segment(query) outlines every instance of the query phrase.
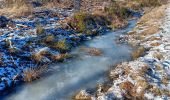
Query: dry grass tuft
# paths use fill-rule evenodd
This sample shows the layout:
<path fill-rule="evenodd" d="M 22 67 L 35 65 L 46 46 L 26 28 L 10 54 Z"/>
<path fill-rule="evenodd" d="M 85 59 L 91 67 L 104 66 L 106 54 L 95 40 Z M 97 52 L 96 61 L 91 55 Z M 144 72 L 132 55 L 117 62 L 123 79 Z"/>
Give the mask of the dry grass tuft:
<path fill-rule="evenodd" d="M 148 90 L 151 91 L 154 95 L 158 96 L 161 96 L 162 94 L 162 90 L 157 87 L 152 85 L 150 89 Z"/>
<path fill-rule="evenodd" d="M 98 56 L 102 55 L 102 51 L 96 48 L 89 48 L 88 51 L 89 54 L 93 56 Z"/>
<path fill-rule="evenodd" d="M 145 30 L 140 34 L 145 36 L 149 35 L 155 34 L 159 31 L 159 27 L 157 26 L 151 26 Z"/>
<path fill-rule="evenodd" d="M 162 80 L 160 81 L 166 86 L 168 86 L 169 82 L 169 80 L 168 76 L 164 76 Z"/>
<path fill-rule="evenodd" d="M 125 75 L 129 75 L 130 72 L 131 74 L 132 68 L 129 66 L 124 66 L 123 69 L 124 69 L 124 73 Z"/>
<path fill-rule="evenodd" d="M 41 62 L 44 56 L 40 53 L 36 53 L 32 55 L 32 59 L 36 61 L 37 62 Z"/>
<path fill-rule="evenodd" d="M 119 87 L 124 90 L 129 90 L 133 89 L 134 86 L 131 82 L 128 81 L 120 83 Z"/>
<path fill-rule="evenodd" d="M 55 39 L 54 35 L 49 35 L 47 36 L 46 36 L 44 41 L 47 43 L 53 42 Z"/>
<path fill-rule="evenodd" d="M 71 55 L 67 53 L 66 54 L 54 55 L 50 58 L 52 58 L 52 60 L 57 61 L 63 61 L 63 60 L 71 57 Z"/>
<path fill-rule="evenodd" d="M 164 58 L 163 55 L 159 52 L 155 52 L 153 55 L 153 57 L 158 59 L 159 60 L 163 59 Z"/>
<path fill-rule="evenodd" d="M 150 41 L 161 40 L 161 38 L 153 36 L 152 36 L 147 40 Z"/>
<path fill-rule="evenodd" d="M 129 35 L 133 35 L 137 33 L 136 31 L 132 31 L 127 34 Z"/>
<path fill-rule="evenodd" d="M 159 42 L 153 42 L 155 43 L 151 43 L 150 45 L 155 47 L 161 45 Z"/>
<path fill-rule="evenodd" d="M 53 0 L 52 2 L 48 1 L 49 2 L 44 3 L 44 7 L 47 8 L 53 8 L 57 7 L 62 8 L 69 8 L 73 6 L 73 2 L 75 1 L 71 0 L 65 0 L 61 2 L 58 1 L 60 0 Z"/>
<path fill-rule="evenodd" d="M 28 4 L 27 0 L 18 0 L 14 1 L 10 0 L 6 0 L 7 7 L 0 9 L 0 14 L 2 15 L 6 15 L 13 18 L 14 17 L 26 16 L 32 14 L 33 10 L 32 6 Z"/>
<path fill-rule="evenodd" d="M 135 59 L 136 59 L 144 54 L 145 50 L 145 48 L 143 47 L 139 47 L 136 51 L 132 52 L 132 58 Z"/>
<path fill-rule="evenodd" d="M 48 54 L 50 53 L 47 51 L 42 51 L 40 52 L 39 52 L 32 54 L 31 59 L 37 62 L 37 63 L 42 61 L 43 57 Z"/>
<path fill-rule="evenodd" d="M 39 24 L 36 28 L 36 33 L 37 35 L 41 35 L 45 33 L 45 29 L 40 25 Z"/>
<path fill-rule="evenodd" d="M 92 100 L 90 96 L 85 93 L 83 92 L 85 91 L 82 91 L 78 92 L 74 97 L 73 95 L 73 100 Z"/>
<path fill-rule="evenodd" d="M 40 66 L 42 67 L 35 68 L 31 68 L 24 71 L 24 79 L 22 79 L 26 82 L 32 82 L 34 80 L 38 79 L 43 72 L 47 70 L 47 66 Z"/>
<path fill-rule="evenodd" d="M 69 47 L 66 41 L 67 40 L 63 40 L 53 43 L 53 48 L 61 50 L 65 50 L 63 51 L 68 50 L 69 50 Z"/>

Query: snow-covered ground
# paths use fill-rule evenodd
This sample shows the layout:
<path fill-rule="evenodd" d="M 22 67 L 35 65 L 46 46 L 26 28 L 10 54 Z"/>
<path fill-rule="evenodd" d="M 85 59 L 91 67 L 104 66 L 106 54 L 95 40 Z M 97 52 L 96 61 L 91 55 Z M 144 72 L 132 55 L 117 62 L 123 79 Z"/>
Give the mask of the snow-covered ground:
<path fill-rule="evenodd" d="M 159 31 L 153 34 L 150 34 L 146 36 L 142 39 L 137 39 L 133 37 L 135 36 L 130 35 L 128 36 L 129 38 L 128 42 L 132 42 L 132 41 L 138 44 L 140 45 L 138 46 L 144 47 L 148 49 L 144 55 L 144 56 L 140 57 L 135 60 L 128 62 L 124 62 L 118 65 L 112 70 L 110 72 L 110 77 L 112 80 L 112 85 L 108 90 L 107 92 L 102 91 L 104 90 L 103 86 L 99 87 L 95 96 L 87 93 L 83 90 L 79 93 L 76 96 L 77 99 L 86 99 L 91 98 L 94 100 L 106 100 L 121 99 L 142 100 L 170 100 L 170 47 L 170 5 L 166 5 L 166 7 L 164 8 L 160 8 L 165 12 L 165 16 L 159 19 L 156 19 L 154 23 L 159 25 Z M 145 24 L 142 26 L 138 26 L 133 30 L 137 33 L 134 34 L 137 36 L 141 36 L 146 28 L 149 27 L 149 24 Z"/>
<path fill-rule="evenodd" d="M 24 16 L 11 19 L 10 20 L 6 27 L 1 27 L 0 30 L 0 95 L 5 92 L 3 91 L 6 90 L 11 90 L 11 87 L 25 80 L 24 77 L 27 76 L 23 73 L 33 69 L 35 69 L 53 62 L 56 62 L 63 59 L 67 58 L 71 49 L 72 48 L 77 46 L 83 41 L 91 39 L 93 37 L 83 33 L 79 33 L 72 29 L 65 20 L 70 17 L 74 14 L 74 9 L 58 8 L 42 9 L 37 7 L 32 14 L 28 16 Z M 99 25 L 93 30 L 97 30 L 99 34 L 103 34 L 109 31 L 109 29 L 105 26 Z M 57 44 L 62 46 L 66 48 L 63 49 L 67 49 L 69 50 L 64 50 L 57 47 L 56 46 Z M 5 22 L 3 21 L 0 20 L 1 22 Z M 37 31 L 42 31 L 40 32 Z"/>
<path fill-rule="evenodd" d="M 39 65 L 33 60 L 31 56 L 35 54 L 37 54 L 44 51 L 48 51 L 49 52 L 53 55 L 59 55 L 60 53 L 58 50 L 50 48 L 49 46 L 43 44 L 43 40 L 46 36 L 51 35 L 53 35 L 55 39 L 54 41 L 66 40 L 67 41 L 73 45 L 76 46 L 77 42 L 79 42 L 78 40 L 84 39 L 86 38 L 78 33 L 76 33 L 71 30 L 62 28 L 62 25 L 58 22 L 73 14 L 73 10 L 65 9 L 55 8 L 53 9 L 47 9 L 45 10 L 37 9 L 32 15 L 19 18 L 14 18 L 10 21 L 12 22 L 6 26 L 8 27 L 0 28 L 0 96 L 2 91 L 8 88 L 10 88 L 14 85 L 23 80 L 24 74 L 23 76 L 24 71 L 29 70 L 27 69 L 38 67 Z M 46 56 L 44 56 L 40 62 L 41 63 L 45 64 L 51 62 L 53 60 Z M 45 35 L 42 34 L 38 35 L 36 31 L 38 25 L 42 27 L 45 31 Z M 77 41 L 72 41 L 73 37 L 77 39 Z M 61 17 L 56 16 L 55 14 L 61 15 L 59 16 Z"/>

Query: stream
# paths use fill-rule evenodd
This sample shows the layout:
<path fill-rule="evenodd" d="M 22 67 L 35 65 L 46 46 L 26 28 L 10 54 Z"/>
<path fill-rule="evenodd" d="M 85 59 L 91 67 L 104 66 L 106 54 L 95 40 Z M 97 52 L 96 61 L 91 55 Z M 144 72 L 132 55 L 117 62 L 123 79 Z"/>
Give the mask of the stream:
<path fill-rule="evenodd" d="M 34 81 L 34 82 L 21 85 L 16 87 L 13 92 L 6 96 L 0 99 L 7 100 L 69 100 L 76 93 L 82 89 L 92 88 L 96 87 L 96 84 L 101 83 L 103 83 L 107 81 L 107 72 L 111 69 L 111 65 L 112 66 L 123 61 L 127 61 L 131 59 L 130 55 L 133 50 L 133 48 L 128 45 L 124 44 L 117 44 L 115 40 L 119 35 L 124 34 L 133 29 L 136 24 L 136 20 L 131 20 L 130 19 L 129 24 L 126 28 L 119 30 L 109 32 L 102 36 L 98 36 L 88 41 L 87 41 L 80 46 L 72 50 L 71 54 L 77 55 L 75 57 L 67 60 L 61 63 L 58 63 L 50 65 L 49 70 L 45 75 L 38 80 Z M 92 47 L 97 48 L 102 51 L 102 55 L 100 56 L 92 56 L 88 55 L 86 51 L 82 49 L 84 48 L 88 48 Z"/>

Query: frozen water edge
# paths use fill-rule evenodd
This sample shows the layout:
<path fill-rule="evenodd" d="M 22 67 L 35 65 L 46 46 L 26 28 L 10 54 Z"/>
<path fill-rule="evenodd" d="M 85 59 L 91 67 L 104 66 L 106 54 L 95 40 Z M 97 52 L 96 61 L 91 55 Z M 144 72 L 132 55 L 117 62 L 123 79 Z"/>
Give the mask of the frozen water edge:
<path fill-rule="evenodd" d="M 129 92 L 132 92 L 134 97 L 137 96 L 135 97 L 142 95 L 144 99 L 151 100 L 169 100 L 170 98 L 170 55 L 169 57 L 170 53 L 169 47 L 170 43 L 170 6 L 169 4 L 165 10 L 165 12 L 166 16 L 157 23 L 156 21 L 156 24 L 160 23 L 161 27 L 159 28 L 162 30 L 151 36 L 154 36 L 160 38 L 160 40 L 150 41 L 140 42 L 142 41 L 137 41 L 135 42 L 139 42 L 140 46 L 143 46 L 147 48 L 151 48 L 144 56 L 139 58 L 136 60 L 128 62 L 124 62 L 124 63 L 118 65 L 115 69 L 110 72 L 110 75 L 113 77 L 119 75 L 118 78 L 113 79 L 113 84 L 111 88 L 106 92 L 99 91 L 99 96 L 91 96 L 91 94 L 85 93 L 86 97 L 90 96 L 94 100 L 106 100 L 121 99 L 125 99 L 123 93 L 124 95 L 126 91 L 124 89 L 129 87 L 133 87 L 133 89 L 131 88 Z M 160 43 L 160 45 L 156 46 L 152 46 L 151 43 L 155 43 L 156 42 Z M 149 85 L 154 87 L 149 87 L 153 90 L 146 89 L 145 87 Z M 156 54 L 161 55 L 161 58 L 155 57 Z M 137 30 L 139 32 L 139 36 L 141 30 Z M 121 86 L 126 86 L 120 88 L 121 84 L 123 85 Z M 160 94 L 158 92 L 159 90 Z"/>
<path fill-rule="evenodd" d="M 56 8 L 56 9 L 42 11 L 42 10 L 35 12 L 34 17 L 35 18 L 24 17 L 16 19 L 13 19 L 9 25 L 5 28 L 1 28 L 0 31 L 1 35 L 0 36 L 0 83 L 0 93 L 2 93 L 5 89 L 9 88 L 10 89 L 13 85 L 17 84 L 21 81 L 23 80 L 23 72 L 28 69 L 33 67 L 37 67 L 38 65 L 33 61 L 30 58 L 32 54 L 41 52 L 42 51 L 49 51 L 51 54 L 58 55 L 61 53 L 57 50 L 54 50 L 40 43 L 43 37 L 44 36 L 37 36 L 36 31 L 37 24 L 42 26 L 48 34 L 49 35 L 53 34 L 57 40 L 60 40 L 65 39 L 72 43 L 76 44 L 81 41 L 76 41 L 74 42 L 70 40 L 73 38 L 78 38 L 86 41 L 86 37 L 79 34 L 71 30 L 60 28 L 58 28 L 62 26 L 57 21 L 65 19 L 65 17 L 61 17 L 61 18 L 55 16 L 51 16 L 50 17 L 51 13 L 55 13 L 57 12 L 64 16 L 70 16 L 73 12 L 73 10 L 65 10 Z M 42 59 L 42 63 L 49 63 L 52 61 L 47 58 Z M 42 14 L 45 13 L 45 15 Z"/>

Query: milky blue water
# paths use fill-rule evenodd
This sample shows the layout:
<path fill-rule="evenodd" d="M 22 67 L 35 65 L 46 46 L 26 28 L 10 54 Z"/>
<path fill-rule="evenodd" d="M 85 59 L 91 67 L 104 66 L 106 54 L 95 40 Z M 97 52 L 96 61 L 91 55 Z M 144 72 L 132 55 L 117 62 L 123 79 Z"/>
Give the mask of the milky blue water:
<path fill-rule="evenodd" d="M 118 44 L 114 41 L 119 35 L 124 34 L 133 29 L 136 23 L 136 20 L 131 20 L 126 28 L 108 33 L 102 36 L 98 36 L 86 42 L 80 46 L 74 49 L 71 53 L 75 55 L 75 57 L 65 61 L 65 62 L 54 64 L 49 67 L 49 71 L 45 74 L 45 76 L 40 78 L 40 79 L 28 84 L 25 84 L 16 88 L 13 93 L 12 93 L 6 97 L 2 98 L 5 100 L 69 100 L 74 94 L 82 89 L 84 89 L 91 88 L 96 86 L 96 84 L 105 82 L 107 79 L 107 73 L 110 69 L 110 66 L 121 62 L 124 61 L 130 60 L 131 56 L 130 55 L 133 49 L 128 45 L 122 44 Z M 104 53 L 100 56 L 92 56 L 88 55 L 86 51 L 82 48 L 88 48 L 90 47 L 94 47 L 99 49 Z"/>

